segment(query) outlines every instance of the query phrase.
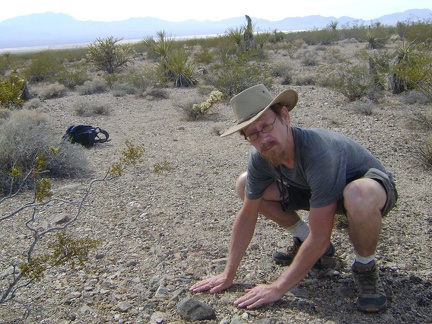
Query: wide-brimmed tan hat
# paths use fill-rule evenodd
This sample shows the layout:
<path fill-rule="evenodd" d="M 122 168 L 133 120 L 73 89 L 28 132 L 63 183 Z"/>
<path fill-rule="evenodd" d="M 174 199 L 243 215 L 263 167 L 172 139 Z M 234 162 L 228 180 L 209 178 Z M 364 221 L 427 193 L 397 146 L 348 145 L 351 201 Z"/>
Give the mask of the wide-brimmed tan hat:
<path fill-rule="evenodd" d="M 274 98 L 263 84 L 260 84 L 249 88 L 239 93 L 230 100 L 230 104 L 236 117 L 236 125 L 230 128 L 220 136 L 223 137 L 234 133 L 242 129 L 255 121 L 271 106 L 277 103 L 280 103 L 288 108 L 288 111 L 291 111 L 297 103 L 298 99 L 298 95 L 296 91 L 288 89 L 281 92 Z"/>

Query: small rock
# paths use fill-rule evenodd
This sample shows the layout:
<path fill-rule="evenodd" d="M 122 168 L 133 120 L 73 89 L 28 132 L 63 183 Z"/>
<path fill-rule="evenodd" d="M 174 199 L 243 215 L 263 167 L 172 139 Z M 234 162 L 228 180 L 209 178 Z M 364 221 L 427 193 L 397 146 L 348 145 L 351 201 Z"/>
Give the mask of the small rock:
<path fill-rule="evenodd" d="M 127 262 L 126 265 L 128 267 L 135 266 L 139 263 L 135 260 L 131 260 Z"/>
<path fill-rule="evenodd" d="M 168 289 L 164 288 L 166 287 L 160 286 L 159 286 L 155 293 L 155 298 L 165 298 L 167 297 L 169 293 Z"/>
<path fill-rule="evenodd" d="M 120 302 L 117 306 L 117 310 L 121 312 L 127 312 L 132 306 L 132 304 L 131 303 L 126 301 L 127 302 Z"/>
<path fill-rule="evenodd" d="M 157 312 L 153 313 L 150 319 L 150 323 L 153 323 L 160 324 L 165 322 L 167 318 L 166 314 L 161 312 Z"/>
<path fill-rule="evenodd" d="M 191 298 L 184 298 L 177 306 L 177 310 L 180 315 L 186 320 L 193 320 L 191 321 L 200 320 L 205 320 L 216 319 L 216 314 L 214 310 L 209 306 L 195 299 Z"/>
<path fill-rule="evenodd" d="M 53 216 L 52 222 L 55 224 L 59 225 L 67 223 L 70 219 L 68 215 L 66 214 L 59 214 L 54 217 Z"/>

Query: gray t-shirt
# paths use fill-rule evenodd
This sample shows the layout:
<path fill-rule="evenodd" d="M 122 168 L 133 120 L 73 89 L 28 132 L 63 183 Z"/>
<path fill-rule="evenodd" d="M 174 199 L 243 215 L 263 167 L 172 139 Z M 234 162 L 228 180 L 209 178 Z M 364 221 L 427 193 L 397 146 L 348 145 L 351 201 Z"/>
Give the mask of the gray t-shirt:
<path fill-rule="evenodd" d="M 371 168 L 376 168 L 386 173 L 384 166 L 365 148 L 358 143 L 343 135 L 325 129 L 292 127 L 295 146 L 295 164 L 293 169 L 289 169 L 283 166 L 279 167 L 283 175 L 283 182 L 294 188 L 307 189 L 310 193 L 310 207 L 317 208 L 326 206 L 339 200 L 343 197 L 343 190 L 347 183 L 361 177 Z M 281 181 L 280 172 L 261 157 L 257 150 L 253 149 L 250 154 L 248 165 L 248 174 L 246 184 L 246 196 L 250 199 L 257 199 L 262 196 L 266 188 L 276 180 Z"/>

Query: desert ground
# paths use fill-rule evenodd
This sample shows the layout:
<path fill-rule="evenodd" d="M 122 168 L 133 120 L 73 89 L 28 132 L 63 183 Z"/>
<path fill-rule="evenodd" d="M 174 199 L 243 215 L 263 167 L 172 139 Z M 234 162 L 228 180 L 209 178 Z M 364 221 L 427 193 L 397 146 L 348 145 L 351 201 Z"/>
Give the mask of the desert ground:
<path fill-rule="evenodd" d="M 336 249 L 336 256 L 344 262 L 344 268 L 338 271 L 313 271 L 294 289 L 277 302 L 255 310 L 238 309 L 233 303 L 248 287 L 274 281 L 285 269 L 272 263 L 272 253 L 291 244 L 292 238 L 286 231 L 260 216 L 255 235 L 239 269 L 233 287 L 221 293 L 193 293 L 188 290 L 192 283 L 223 270 L 232 223 L 241 204 L 234 191 L 235 178 L 246 169 L 250 144 L 237 134 L 223 138 L 218 135 L 234 123 L 233 112 L 227 103 L 217 103 L 203 119 L 191 120 L 176 106 L 180 101 L 199 96 L 197 88 L 170 88 L 168 99 L 152 100 L 131 95 L 116 98 L 110 93 L 90 95 L 87 100 L 107 104 L 111 114 L 91 117 L 78 117 L 71 108 L 82 96 L 72 91 L 62 98 L 45 100 L 39 110 L 48 116 L 50 126 L 60 139 L 69 125 L 87 123 L 109 131 L 110 141 L 84 150 L 94 169 L 94 177 L 103 177 L 109 166 L 119 158 L 126 139 L 145 148 L 142 161 L 123 176 L 113 181 L 96 184 L 81 216 L 68 230 L 72 235 L 100 239 L 100 245 L 91 252 L 85 266 L 49 268 L 42 280 L 22 289 L 18 296 L 20 301 L 31 302 L 32 308 L 27 323 L 186 323 L 177 310 L 178 303 L 185 298 L 194 298 L 210 306 L 216 312 L 216 318 L 198 323 L 432 323 L 432 259 L 431 254 L 432 218 L 431 171 L 424 169 L 418 159 L 417 150 L 424 142 L 428 132 L 414 122 L 418 113 L 431 113 L 432 104 L 405 104 L 401 96 L 389 92 L 374 107 L 371 116 L 356 112 L 355 104 L 333 90 L 317 86 L 282 85 L 277 80 L 271 90 L 274 95 L 287 88 L 297 90 L 300 101 L 290 115 L 293 126 L 326 128 L 345 134 L 362 144 L 377 156 L 394 176 L 399 194 L 398 204 L 383 221 L 382 232 L 376 255 L 382 280 L 389 299 L 388 310 L 378 314 L 364 314 L 356 310 L 356 291 L 350 271 L 353 255 L 343 216 L 336 219 L 332 239 Z M 0 250 L 2 286 L 6 280 L 14 255 L 11 250 L 24 252 L 31 236 L 15 223 L 2 224 Z M 53 194 L 64 199 L 79 200 L 89 183 L 88 179 L 53 180 Z M 14 322 L 24 310 L 20 304 L 8 303 L 0 307 L 0 323 Z M 44 214 L 48 220 L 67 211 L 65 205 L 54 205 Z M 349 44 L 336 44 L 347 56 L 366 45 L 361 43 Z M 316 68 L 294 63 L 293 74 L 313 73 Z M 279 52 L 271 55 L 270 60 L 290 60 Z M 24 193 L 18 198 L 21 203 L 30 198 L 30 193 Z M 161 173 L 155 172 L 155 165 L 167 166 Z M 307 213 L 300 214 L 307 221 Z"/>

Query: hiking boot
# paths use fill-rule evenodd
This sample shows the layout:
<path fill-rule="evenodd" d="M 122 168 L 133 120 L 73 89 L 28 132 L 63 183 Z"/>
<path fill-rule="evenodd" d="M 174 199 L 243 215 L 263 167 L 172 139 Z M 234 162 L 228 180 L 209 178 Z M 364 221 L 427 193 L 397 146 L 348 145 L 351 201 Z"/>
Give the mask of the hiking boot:
<path fill-rule="evenodd" d="M 293 245 L 287 249 L 287 253 L 279 251 L 274 252 L 273 256 L 273 260 L 274 260 L 276 264 L 283 266 L 287 266 L 291 264 L 299 249 L 302 243 L 302 241 L 297 237 L 293 237 Z M 331 268 L 330 264 L 333 265 L 331 260 L 335 252 L 335 248 L 331 242 L 330 245 L 323 255 L 323 257 L 315 264 L 314 268 L 321 269 L 324 267 L 327 268 Z"/>
<path fill-rule="evenodd" d="M 387 307 L 387 300 L 384 288 L 379 279 L 379 272 L 374 260 L 366 264 L 362 264 L 356 261 L 352 266 L 352 271 L 358 291 L 358 299 L 357 304 L 358 310 L 365 312 L 377 312 L 383 310 Z"/>

